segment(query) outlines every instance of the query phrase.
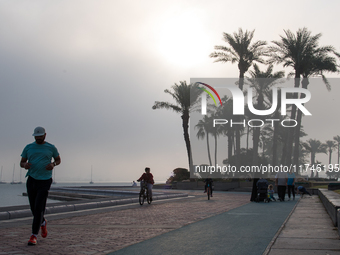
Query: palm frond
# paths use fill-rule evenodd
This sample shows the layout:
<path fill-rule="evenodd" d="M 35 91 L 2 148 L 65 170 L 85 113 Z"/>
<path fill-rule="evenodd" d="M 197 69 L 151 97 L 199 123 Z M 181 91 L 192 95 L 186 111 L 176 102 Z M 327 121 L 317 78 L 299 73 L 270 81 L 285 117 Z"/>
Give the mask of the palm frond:
<path fill-rule="evenodd" d="M 266 55 L 267 51 L 263 48 L 267 43 L 264 41 L 257 41 L 251 44 L 253 39 L 255 30 L 249 31 L 248 30 L 244 31 L 240 28 L 239 28 L 238 32 L 234 32 L 233 34 L 223 33 L 223 40 L 231 47 L 221 46 L 215 46 L 215 49 L 219 52 L 213 52 L 209 57 L 217 59 L 213 62 L 220 62 L 225 63 L 229 62 L 234 63 L 238 63 L 240 73 L 244 74 L 249 68 L 253 62 L 265 63 L 265 60 L 261 57 Z"/>
<path fill-rule="evenodd" d="M 153 109 L 171 109 L 175 111 L 176 112 L 181 112 L 181 108 L 180 108 L 176 105 L 171 104 L 167 102 L 163 102 L 155 101 L 155 103 L 152 108 Z"/>

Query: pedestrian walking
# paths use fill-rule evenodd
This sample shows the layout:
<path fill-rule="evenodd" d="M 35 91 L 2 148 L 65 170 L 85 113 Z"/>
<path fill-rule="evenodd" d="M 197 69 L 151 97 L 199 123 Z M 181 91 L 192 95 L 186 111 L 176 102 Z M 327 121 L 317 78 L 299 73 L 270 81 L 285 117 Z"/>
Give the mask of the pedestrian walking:
<path fill-rule="evenodd" d="M 291 170 L 288 174 L 287 186 L 288 188 L 288 200 L 292 199 L 291 198 L 291 193 L 293 197 L 293 200 L 295 200 L 295 177 L 296 177 L 294 172 Z"/>
<path fill-rule="evenodd" d="M 283 202 L 285 200 L 285 196 L 287 181 L 287 173 L 285 172 L 278 172 L 276 176 L 275 177 L 275 185 L 277 185 L 278 189 L 278 196 L 280 201 Z"/>
<path fill-rule="evenodd" d="M 27 145 L 26 145 L 21 155 L 21 159 L 20 166 L 28 170 L 26 175 L 27 179 L 26 186 L 31 211 L 33 215 L 32 229 L 32 233 L 27 245 L 33 245 L 37 244 L 37 236 L 41 228 L 41 235 L 44 239 L 47 235 L 47 222 L 44 216 L 48 192 L 52 183 L 52 171 L 56 165 L 61 164 L 61 159 L 57 149 L 54 145 L 45 141 L 46 135 L 45 129 L 42 127 L 35 127 L 33 135 L 36 141 Z M 54 160 L 52 163 L 52 157 Z"/>

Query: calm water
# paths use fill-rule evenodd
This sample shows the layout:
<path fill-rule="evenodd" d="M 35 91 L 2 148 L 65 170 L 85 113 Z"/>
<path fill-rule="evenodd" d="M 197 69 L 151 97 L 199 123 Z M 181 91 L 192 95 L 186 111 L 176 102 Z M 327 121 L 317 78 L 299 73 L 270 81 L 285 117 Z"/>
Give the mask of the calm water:
<path fill-rule="evenodd" d="M 10 206 L 23 205 L 28 205 L 28 197 L 26 196 L 22 196 L 22 193 L 26 192 L 26 183 L 24 182 L 21 184 L 0 184 L 0 207 Z M 133 185 L 129 182 L 125 182 L 127 183 L 96 183 L 92 184 L 86 183 L 62 183 L 52 184 L 51 188 L 52 187 L 73 186 L 129 186 Z M 56 200 L 52 200 L 48 199 L 46 203 L 54 203 L 59 202 Z"/>

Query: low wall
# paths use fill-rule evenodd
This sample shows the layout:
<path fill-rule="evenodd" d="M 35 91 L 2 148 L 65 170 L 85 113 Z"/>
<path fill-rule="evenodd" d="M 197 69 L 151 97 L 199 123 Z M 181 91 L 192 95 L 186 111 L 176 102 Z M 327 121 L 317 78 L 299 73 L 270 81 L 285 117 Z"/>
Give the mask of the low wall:
<path fill-rule="evenodd" d="M 326 189 L 319 189 L 319 196 L 325 208 L 333 222 L 334 226 L 338 226 L 340 221 L 338 210 L 340 207 L 340 194 L 334 192 Z"/>
<path fill-rule="evenodd" d="M 227 191 L 232 190 L 237 188 L 252 187 L 252 182 L 214 182 L 213 184 L 215 192 L 216 191 Z M 199 182 L 176 182 L 172 183 L 172 189 L 189 190 L 203 190 L 205 185 L 205 183 L 201 181 L 197 181 Z"/>
<path fill-rule="evenodd" d="M 138 196 L 140 191 L 130 191 L 114 190 L 108 191 L 98 190 L 98 193 L 106 192 L 107 193 L 113 193 L 117 194 L 121 193 L 130 194 L 128 195 L 134 194 L 134 197 L 129 197 L 121 199 L 113 199 L 109 197 L 107 198 L 96 200 L 91 201 L 87 200 L 81 201 L 74 201 L 71 203 L 67 203 L 69 202 L 47 205 L 46 207 L 45 214 L 51 214 L 78 211 L 89 209 L 100 208 L 120 205 L 131 204 L 138 204 L 139 200 Z M 31 211 L 28 206 L 13 206 L 9 207 L 4 207 L 0 212 L 0 220 L 7 220 L 27 217 L 31 217 L 32 215 Z M 153 201 L 159 200 L 175 198 L 182 197 L 186 197 L 189 195 L 185 193 L 177 193 L 153 192 Z M 94 194 L 97 191 L 93 189 L 91 190 Z M 68 190 L 76 191 L 72 188 Z M 63 188 L 64 191 L 68 188 Z"/>
<path fill-rule="evenodd" d="M 328 186 L 328 190 L 335 190 L 340 189 L 340 183 L 329 183 Z"/>

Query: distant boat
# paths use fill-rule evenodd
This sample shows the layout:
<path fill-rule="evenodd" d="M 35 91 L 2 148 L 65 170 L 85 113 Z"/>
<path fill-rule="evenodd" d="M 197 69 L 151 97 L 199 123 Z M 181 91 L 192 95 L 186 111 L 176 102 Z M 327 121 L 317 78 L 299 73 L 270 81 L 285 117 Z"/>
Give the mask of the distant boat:
<path fill-rule="evenodd" d="M 94 184 L 93 180 L 92 179 L 92 164 L 91 167 L 91 179 L 90 184 Z"/>
<path fill-rule="evenodd" d="M 54 175 L 52 184 L 56 184 L 55 177 L 55 171 L 53 171 L 53 175 Z"/>
<path fill-rule="evenodd" d="M 23 182 L 15 182 L 14 178 L 15 168 L 15 163 L 13 169 L 13 173 L 12 182 L 9 184 L 19 184 Z"/>
<path fill-rule="evenodd" d="M 18 183 L 18 184 L 22 184 L 21 178 L 22 174 L 22 168 L 20 168 L 20 178 L 19 176 L 20 179 Z"/>
<path fill-rule="evenodd" d="M 6 182 L 2 181 L 2 174 L 3 166 L 1 166 L 0 180 L 0 184 L 6 184 Z"/>

